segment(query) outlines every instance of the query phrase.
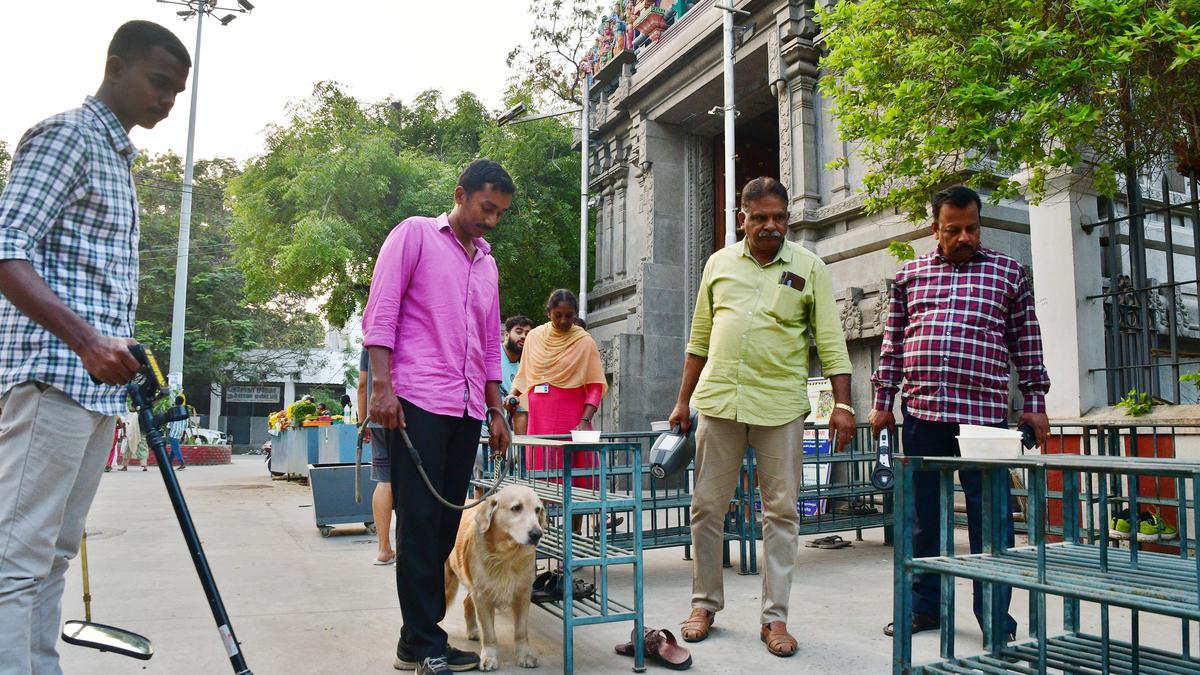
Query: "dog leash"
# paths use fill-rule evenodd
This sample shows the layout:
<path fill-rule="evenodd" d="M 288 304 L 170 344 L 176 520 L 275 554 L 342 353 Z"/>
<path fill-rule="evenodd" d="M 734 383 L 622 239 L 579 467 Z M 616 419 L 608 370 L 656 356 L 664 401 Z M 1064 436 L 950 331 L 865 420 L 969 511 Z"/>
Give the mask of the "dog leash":
<path fill-rule="evenodd" d="M 422 460 L 405 429 L 400 427 L 399 431 L 412 460 L 428 490 L 440 504 L 447 508 L 459 511 L 466 511 L 480 505 L 496 492 L 505 478 L 511 473 L 513 462 L 507 455 L 501 458 L 502 470 L 496 472 L 495 480 L 480 498 L 468 504 L 458 505 L 446 500 L 432 484 L 423 466 Z M 355 503 L 361 503 L 361 468 L 363 444 L 368 421 L 364 420 L 358 428 L 356 455 L 355 486 Z M 488 412 L 495 411 L 504 422 L 511 438 L 512 429 L 507 419 L 499 408 L 489 407 Z"/>

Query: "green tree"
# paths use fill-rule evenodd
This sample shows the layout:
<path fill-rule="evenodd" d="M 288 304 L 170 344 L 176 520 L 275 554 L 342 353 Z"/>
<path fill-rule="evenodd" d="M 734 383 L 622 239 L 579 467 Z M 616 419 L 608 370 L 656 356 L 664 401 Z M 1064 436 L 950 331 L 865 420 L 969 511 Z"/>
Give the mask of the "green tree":
<path fill-rule="evenodd" d="M 242 357 L 247 350 L 265 347 L 276 349 L 273 359 L 291 362 L 307 353 L 304 348 L 320 344 L 320 323 L 300 305 L 278 302 L 251 303 L 242 299 L 243 275 L 233 262 L 234 246 L 230 233 L 231 212 L 224 202 L 224 191 L 228 181 L 240 172 L 234 161 L 227 159 L 200 160 L 195 164 L 185 339 L 185 386 L 190 392 L 207 391 L 207 385 L 260 376 L 283 365 L 263 358 L 244 364 Z M 136 338 L 154 347 L 161 362 L 167 363 L 169 355 L 183 161 L 173 153 L 154 156 L 147 153 L 140 156 L 134 168 L 139 196 L 141 234 L 139 300 L 136 322 Z"/>
<path fill-rule="evenodd" d="M 522 124 L 490 129 L 482 142 L 481 153 L 502 164 L 512 175 L 518 190 L 512 208 L 495 232 L 489 238 L 499 270 L 502 316 L 523 314 L 537 321 L 544 315 L 544 300 L 552 290 L 563 287 L 575 290 L 578 284 L 579 236 L 579 189 L 580 153 L 571 147 L 571 128 L 558 119 L 546 119 Z"/>
<path fill-rule="evenodd" d="M 869 166 L 863 181 L 869 209 L 900 208 L 915 220 L 924 218 L 928 195 L 946 184 L 966 179 L 976 185 L 996 181 L 993 200 L 1016 194 L 1023 188 L 1002 176 L 1029 169 L 1028 197 L 1035 200 L 1044 194 L 1046 176 L 1054 171 L 1089 166 L 1101 191 L 1115 194 L 1118 179 L 1126 170 L 1143 171 L 1176 162 L 1181 173 L 1200 174 L 1200 1 L 1184 0 L 841 0 L 817 11 L 829 52 L 823 59 L 822 89 L 831 99 L 843 139 L 853 142 Z"/>
<path fill-rule="evenodd" d="M 320 303 L 322 313 L 332 325 L 342 326 L 365 301 L 375 256 L 391 228 L 409 214 L 438 213 L 448 208 L 455 176 L 451 167 L 432 156 L 413 149 L 395 150 L 401 143 L 393 127 L 395 115 L 387 105 L 362 106 L 332 82 L 315 84 L 313 95 L 293 108 L 290 123 L 269 129 L 266 153 L 249 162 L 242 176 L 230 182 L 231 202 L 236 218 L 231 232 L 239 247 L 235 257 L 245 277 L 247 297 L 261 303 L 281 295 L 310 298 Z"/>
<path fill-rule="evenodd" d="M 544 295 L 557 286 L 573 287 L 574 262 L 578 257 L 578 153 L 570 149 L 571 129 L 555 120 L 498 128 L 483 105 L 472 94 L 460 94 L 446 106 L 439 91 L 424 91 L 409 102 L 359 103 L 333 82 L 316 84 L 311 97 L 292 108 L 289 122 L 269 130 L 266 153 L 250 162 L 243 174 L 230 183 L 235 220 L 232 230 L 249 299 L 262 302 L 281 295 L 316 299 L 330 324 L 341 326 L 365 304 L 375 259 L 386 236 L 398 221 L 413 215 L 433 215 L 450 210 L 456 177 L 470 160 L 485 155 L 502 163 L 513 174 L 518 189 L 513 208 L 490 238 L 500 271 L 502 313 L 539 313 Z"/>
<path fill-rule="evenodd" d="M 528 11 L 535 19 L 528 44 L 516 47 L 508 55 L 506 64 L 517 72 L 511 82 L 513 89 L 526 92 L 534 99 L 547 104 L 567 102 L 582 105 L 582 77 L 579 69 L 584 51 L 593 44 L 601 12 L 597 3 L 577 0 L 531 0 Z"/>
<path fill-rule="evenodd" d="M 0 193 L 4 190 L 8 180 L 10 170 L 11 156 L 8 150 L 6 142 L 0 140 Z"/>

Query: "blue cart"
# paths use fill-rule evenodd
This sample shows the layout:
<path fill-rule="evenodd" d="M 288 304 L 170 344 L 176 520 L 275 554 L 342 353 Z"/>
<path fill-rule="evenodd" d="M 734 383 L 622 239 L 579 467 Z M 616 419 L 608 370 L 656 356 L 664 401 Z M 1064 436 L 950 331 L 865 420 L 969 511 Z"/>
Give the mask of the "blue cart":
<path fill-rule="evenodd" d="M 309 482 L 313 496 L 313 508 L 317 527 L 325 538 L 331 535 L 334 525 L 360 523 L 371 532 L 375 532 L 371 500 L 376 483 L 370 477 L 371 464 L 367 462 L 358 467 L 360 501 L 355 501 L 355 463 L 314 464 L 309 469 Z"/>

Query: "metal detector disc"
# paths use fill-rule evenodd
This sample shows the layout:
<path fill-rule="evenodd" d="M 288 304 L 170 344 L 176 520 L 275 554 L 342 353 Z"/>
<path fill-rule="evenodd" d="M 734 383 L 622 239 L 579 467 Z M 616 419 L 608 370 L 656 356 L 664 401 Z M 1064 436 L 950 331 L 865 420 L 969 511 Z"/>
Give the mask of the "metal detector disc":
<path fill-rule="evenodd" d="M 65 622 L 61 638 L 69 644 L 97 649 L 103 652 L 111 652 L 147 661 L 153 656 L 153 647 L 148 639 L 138 634 L 119 628 L 102 624 L 73 620 Z"/>

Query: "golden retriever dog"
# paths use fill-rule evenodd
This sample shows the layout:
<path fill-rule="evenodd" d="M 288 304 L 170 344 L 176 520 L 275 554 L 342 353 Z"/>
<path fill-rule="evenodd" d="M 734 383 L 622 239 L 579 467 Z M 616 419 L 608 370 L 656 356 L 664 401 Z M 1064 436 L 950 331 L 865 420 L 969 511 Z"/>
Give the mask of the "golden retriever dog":
<path fill-rule="evenodd" d="M 464 599 L 464 614 L 469 638 L 481 640 L 480 670 L 491 671 L 499 667 L 494 616 L 497 609 L 509 607 L 513 615 L 515 646 L 518 666 L 529 668 L 538 667 L 538 658 L 529 646 L 527 620 L 535 571 L 535 548 L 546 526 L 545 508 L 532 489 L 524 486 L 506 486 L 476 508 L 474 515 L 461 520 L 454 548 L 446 564 L 445 579 L 446 606 L 451 604 L 461 583 L 468 593 Z"/>

